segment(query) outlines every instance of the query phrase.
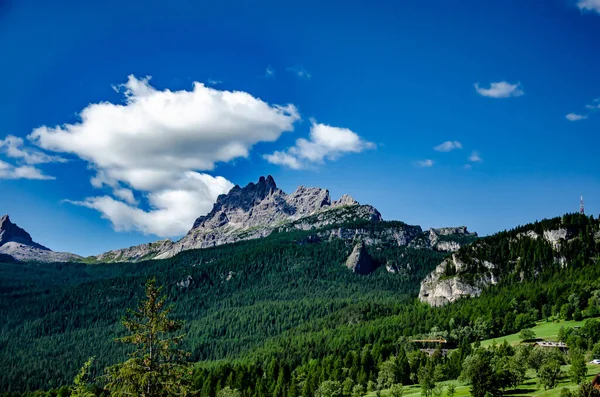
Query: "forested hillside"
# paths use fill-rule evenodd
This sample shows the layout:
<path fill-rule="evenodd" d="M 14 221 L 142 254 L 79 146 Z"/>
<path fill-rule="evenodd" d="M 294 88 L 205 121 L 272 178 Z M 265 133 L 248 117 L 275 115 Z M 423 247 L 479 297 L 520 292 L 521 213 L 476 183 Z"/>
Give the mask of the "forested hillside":
<path fill-rule="evenodd" d="M 383 244 L 367 248 L 378 269 L 369 275 L 353 274 L 344 264 L 353 247 L 352 241 L 334 238 L 325 240 L 319 238 L 319 230 L 274 233 L 267 238 L 183 253 L 166 260 L 114 265 L 48 264 L 43 265 L 15 263 L 0 265 L 0 323 L 0 390 L 15 391 L 56 388 L 70 383 L 87 358 L 95 355 L 91 378 L 101 375 L 104 367 L 126 359 L 127 348 L 112 341 L 126 331 L 118 322 L 127 307 L 135 307 L 143 293 L 143 284 L 153 276 L 165 289 L 168 300 L 176 305 L 172 316 L 185 321 L 186 338 L 182 347 L 191 352 L 191 361 L 197 362 L 192 385 L 203 397 L 223 397 L 223 390 L 238 391 L 243 396 L 307 397 L 312 396 L 362 396 L 366 391 L 419 383 L 431 393 L 436 382 L 457 378 L 468 360 L 494 360 L 496 370 L 504 374 L 497 391 L 519 384 L 523 368 L 513 369 L 512 364 L 523 359 L 508 347 L 488 354 L 472 349 L 471 342 L 517 332 L 551 316 L 556 319 L 591 318 L 600 314 L 600 269 L 598 262 L 597 221 L 590 217 L 568 214 L 570 229 L 578 249 L 563 250 L 563 265 L 554 265 L 555 259 L 518 277 L 501 277 L 496 285 L 486 288 L 478 298 L 463 298 L 450 305 L 434 308 L 415 299 L 421 282 L 448 254 L 429 249 Z M 519 233 L 531 230 L 552 230 L 559 218 L 481 239 L 459 251 L 482 255 L 503 255 L 502 248 Z M 600 322 L 592 319 L 581 329 L 564 337 L 580 350 L 600 353 Z M 447 355 L 436 354 L 430 359 L 411 341 L 414 336 L 445 337 L 456 350 Z M 541 261 L 535 243 L 513 255 Z M 340 386 L 340 394 L 327 394 L 321 389 Z M 373 226 L 373 233 L 386 226 L 380 224 Z"/>
<path fill-rule="evenodd" d="M 17 390 L 53 387 L 68 383 L 87 357 L 96 355 L 98 365 L 107 365 L 125 356 L 122 348 L 113 346 L 112 339 L 120 333 L 119 320 L 125 309 L 136 302 L 147 279 L 154 276 L 165 286 L 169 299 L 176 304 L 175 316 L 185 321 L 188 335 L 186 342 L 194 361 L 221 359 L 248 353 L 268 342 L 272 338 L 308 325 L 315 326 L 322 320 L 336 324 L 358 322 L 390 315 L 411 300 L 417 290 L 419 281 L 444 257 L 445 253 L 427 249 L 381 245 L 368 249 L 378 268 L 371 275 L 357 275 L 346 269 L 345 262 L 353 246 L 352 241 L 337 239 L 322 241 L 312 231 L 275 233 L 267 238 L 208 249 L 184 252 L 170 259 L 129 264 L 1 264 L 0 269 L 0 347 L 0 389 Z M 386 268 L 387 263 L 393 263 L 395 273 L 389 273 Z"/>

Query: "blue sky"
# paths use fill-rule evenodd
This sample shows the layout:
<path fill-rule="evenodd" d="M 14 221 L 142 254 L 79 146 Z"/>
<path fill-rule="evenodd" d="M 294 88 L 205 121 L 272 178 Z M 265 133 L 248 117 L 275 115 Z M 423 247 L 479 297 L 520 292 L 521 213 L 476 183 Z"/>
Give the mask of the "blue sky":
<path fill-rule="evenodd" d="M 0 9 L 0 210 L 50 248 L 87 255 L 158 239 L 157 235 L 176 238 L 209 208 L 217 194 L 235 184 L 244 185 L 270 173 L 287 193 L 299 185 L 327 187 L 335 199 L 345 192 L 380 209 L 384 217 L 429 227 L 464 225 L 484 235 L 534 220 L 577 210 L 580 195 L 585 196 L 587 213 L 600 213 L 600 175 L 598 164 L 600 113 L 600 0 L 461 1 L 327 2 L 306 1 L 292 5 L 274 1 L 170 2 L 137 1 L 63 2 L 61 7 L 45 1 L 3 0 Z"/>

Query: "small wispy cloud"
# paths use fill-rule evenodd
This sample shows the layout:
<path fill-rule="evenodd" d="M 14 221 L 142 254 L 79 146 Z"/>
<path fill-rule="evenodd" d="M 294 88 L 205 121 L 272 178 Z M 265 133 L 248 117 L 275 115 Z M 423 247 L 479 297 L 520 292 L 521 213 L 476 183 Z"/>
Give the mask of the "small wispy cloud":
<path fill-rule="evenodd" d="M 600 0 L 578 0 L 577 2 L 577 6 L 581 11 L 588 12 L 595 12 L 599 14 L 600 14 Z"/>
<path fill-rule="evenodd" d="M 214 86 L 222 83 L 222 81 L 220 80 L 218 80 L 210 78 L 207 81 L 207 85 Z"/>
<path fill-rule="evenodd" d="M 477 92 L 481 95 L 485 97 L 494 98 L 501 98 L 518 97 L 524 95 L 524 91 L 520 87 L 520 83 L 512 84 L 505 81 L 499 82 L 492 82 L 488 88 L 481 87 L 479 83 L 475 83 L 474 86 Z"/>
<path fill-rule="evenodd" d="M 271 78 L 275 76 L 275 70 L 270 64 L 265 70 L 265 77 L 267 78 Z"/>
<path fill-rule="evenodd" d="M 24 165 L 16 166 L 5 162 L 0 159 L 0 179 L 9 179 L 14 180 L 19 179 L 42 180 L 52 180 L 56 178 L 52 176 L 46 175 L 39 169 L 30 165 Z"/>
<path fill-rule="evenodd" d="M 446 141 L 441 144 L 434 147 L 434 150 L 440 152 L 449 152 L 458 149 L 462 149 L 462 143 L 458 141 Z"/>
<path fill-rule="evenodd" d="M 416 162 L 415 164 L 417 167 L 424 168 L 431 167 L 436 163 L 431 159 L 424 159 L 426 160 L 421 160 Z"/>
<path fill-rule="evenodd" d="M 600 110 L 600 98 L 597 98 L 593 100 L 591 104 L 588 104 L 585 106 L 587 109 L 595 111 Z"/>
<path fill-rule="evenodd" d="M 587 115 L 583 115 L 572 113 L 570 113 L 565 116 L 567 120 L 572 121 L 578 121 L 583 120 L 588 118 L 588 116 Z"/>
<path fill-rule="evenodd" d="M 469 161 L 473 163 L 482 163 L 483 161 L 482 157 L 480 156 L 479 152 L 475 151 L 474 150 L 468 158 Z"/>
<path fill-rule="evenodd" d="M 298 66 L 289 67 L 288 66 L 287 71 L 294 73 L 297 77 L 304 79 L 309 79 L 313 76 L 302 66 L 300 65 Z"/>
<path fill-rule="evenodd" d="M 0 151 L 4 152 L 7 157 L 16 159 L 20 162 L 30 165 L 34 165 L 48 163 L 63 163 L 68 161 L 61 157 L 47 154 L 43 152 L 27 146 L 22 138 L 11 135 L 7 135 L 5 139 L 0 140 Z"/>
<path fill-rule="evenodd" d="M 466 164 L 465 163 L 464 168 L 468 170 L 472 169 L 472 165 L 470 164 Z"/>

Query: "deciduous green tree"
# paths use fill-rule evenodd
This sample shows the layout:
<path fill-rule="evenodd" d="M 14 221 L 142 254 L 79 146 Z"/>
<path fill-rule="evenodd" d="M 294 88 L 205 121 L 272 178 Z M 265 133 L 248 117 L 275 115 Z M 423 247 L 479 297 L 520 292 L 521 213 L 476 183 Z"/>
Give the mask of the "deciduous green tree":
<path fill-rule="evenodd" d="M 402 384 L 401 384 L 395 383 L 397 384 L 393 384 L 390 388 L 389 395 L 391 397 L 403 397 L 404 392 L 404 388 Z"/>
<path fill-rule="evenodd" d="M 554 388 L 556 385 L 561 375 L 561 369 L 560 364 L 556 359 L 551 359 L 542 364 L 538 372 L 539 383 L 543 386 L 545 390 Z"/>
<path fill-rule="evenodd" d="M 577 351 L 573 350 L 570 355 L 570 362 L 571 366 L 568 372 L 570 378 L 573 383 L 579 384 L 584 379 L 587 374 L 587 368 L 584 355 L 581 351 Z"/>

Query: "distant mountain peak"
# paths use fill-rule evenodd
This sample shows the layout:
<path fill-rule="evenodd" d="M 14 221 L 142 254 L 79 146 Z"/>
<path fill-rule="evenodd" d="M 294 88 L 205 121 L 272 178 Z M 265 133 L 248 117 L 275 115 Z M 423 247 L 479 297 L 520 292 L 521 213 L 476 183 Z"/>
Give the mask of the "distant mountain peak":
<path fill-rule="evenodd" d="M 13 242 L 26 245 L 45 250 L 49 250 L 49 249 L 33 241 L 29 233 L 15 224 L 10 221 L 9 215 L 3 215 L 0 219 L 0 246 L 10 242 Z"/>
<path fill-rule="evenodd" d="M 44 246 L 33 241 L 29 233 L 17 225 L 12 223 L 8 215 L 3 215 L 0 219 L 0 254 L 10 255 L 13 259 L 24 261 L 28 261 L 32 260 L 46 262 L 58 262 L 74 260 L 81 257 L 68 253 L 55 252 Z"/>

